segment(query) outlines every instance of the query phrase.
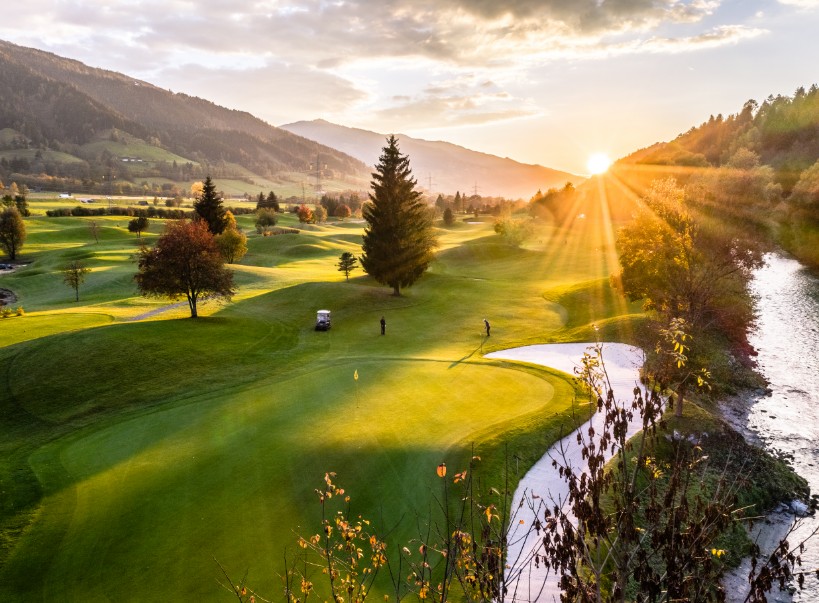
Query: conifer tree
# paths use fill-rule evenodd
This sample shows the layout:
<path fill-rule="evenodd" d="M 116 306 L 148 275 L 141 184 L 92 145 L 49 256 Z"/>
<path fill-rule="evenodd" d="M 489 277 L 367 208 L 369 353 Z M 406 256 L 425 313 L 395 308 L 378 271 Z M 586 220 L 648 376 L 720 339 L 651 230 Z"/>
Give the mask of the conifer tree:
<path fill-rule="evenodd" d="M 365 230 L 361 263 L 364 270 L 379 282 L 391 286 L 396 296 L 400 295 L 400 288 L 412 285 L 427 269 L 434 257 L 433 249 L 438 245 L 432 224 L 432 212 L 419 200 L 421 193 L 415 189 L 417 181 L 412 177 L 408 156 L 401 155 L 395 136 L 390 136 L 379 160 L 371 184 L 370 202 L 363 207 L 363 216 L 369 225 Z"/>
<path fill-rule="evenodd" d="M 338 265 L 337 263 L 338 270 L 345 273 L 346 280 L 349 281 L 349 275 L 351 271 L 357 268 L 357 258 L 350 251 L 345 251 L 340 255 Z"/>
<path fill-rule="evenodd" d="M 271 209 L 278 213 L 280 208 L 279 204 L 278 199 L 275 193 L 271 190 L 266 196 L 261 192 L 259 193 L 256 206 L 256 210 L 265 209 Z"/>
<path fill-rule="evenodd" d="M 221 234 L 227 226 L 227 221 L 225 215 L 226 210 L 222 204 L 222 200 L 221 195 L 217 192 L 214 184 L 208 175 L 203 184 L 202 191 L 194 205 L 194 209 L 197 215 L 207 223 L 209 231 L 215 235 Z"/>

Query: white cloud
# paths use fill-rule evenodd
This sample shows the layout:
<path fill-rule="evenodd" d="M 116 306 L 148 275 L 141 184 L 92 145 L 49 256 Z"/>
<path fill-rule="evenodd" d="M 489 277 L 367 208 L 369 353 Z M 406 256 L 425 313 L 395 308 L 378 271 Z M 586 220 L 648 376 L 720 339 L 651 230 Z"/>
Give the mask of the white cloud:
<path fill-rule="evenodd" d="M 782 4 L 792 6 L 799 8 L 806 9 L 819 8 L 819 0 L 777 0 Z"/>
<path fill-rule="evenodd" d="M 190 61 L 210 66 L 220 55 L 237 56 L 268 54 L 280 59 L 329 69 L 342 63 L 381 57 L 423 57 L 452 65 L 509 64 L 533 55 L 544 56 L 541 49 L 556 42 L 581 59 L 590 48 L 593 55 L 614 36 L 642 36 L 664 26 L 698 23 L 715 12 L 720 3 L 715 0 L 511 0 L 408 0 L 398 3 L 375 0 L 348 0 L 340 3 L 321 0 L 236 2 L 232 0 L 147 0 L 114 3 L 91 0 L 65 0 L 58 3 L 34 0 L 16 6 L 13 24 L 0 25 L 0 32 L 17 31 L 19 40 L 28 31 L 52 47 L 79 43 L 89 54 L 95 53 L 101 58 L 111 51 L 132 62 L 178 63 L 180 54 Z"/>
<path fill-rule="evenodd" d="M 163 70 L 156 75 L 153 83 L 204 98 L 228 107 L 240 107 L 275 125 L 294 120 L 294 116 L 309 117 L 343 111 L 346 107 L 363 101 L 368 96 L 345 79 L 317 70 L 300 66 L 272 62 L 262 67 L 240 70 L 226 68 L 216 69 L 206 68 L 199 65 L 184 65 Z"/>
<path fill-rule="evenodd" d="M 509 93 L 500 91 L 488 94 L 475 91 L 465 91 L 455 88 L 449 90 L 436 87 L 414 97 L 395 99 L 397 102 L 386 108 L 377 111 L 373 117 L 381 123 L 404 124 L 412 124 L 412 128 L 439 128 L 486 124 L 534 116 L 539 113 L 539 109 L 529 100 L 513 98 Z"/>

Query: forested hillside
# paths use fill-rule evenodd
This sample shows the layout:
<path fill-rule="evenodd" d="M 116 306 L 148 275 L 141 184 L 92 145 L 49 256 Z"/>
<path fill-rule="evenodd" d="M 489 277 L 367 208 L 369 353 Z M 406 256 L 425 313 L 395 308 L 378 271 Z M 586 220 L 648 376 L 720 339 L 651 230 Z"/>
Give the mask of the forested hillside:
<path fill-rule="evenodd" d="M 711 206 L 715 212 L 767 227 L 775 240 L 800 259 L 815 268 L 819 268 L 819 88 L 814 84 L 807 90 L 801 87 L 791 96 L 770 96 L 760 104 L 753 100 L 747 101 L 738 113 L 726 117 L 718 115 L 667 143 L 659 143 L 636 152 L 619 162 L 621 166 L 629 164 L 655 170 L 659 166 L 675 167 L 677 179 L 686 184 L 699 203 Z"/>
<path fill-rule="evenodd" d="M 171 92 L 117 73 L 97 69 L 48 53 L 0 41 L 0 85 L 4 90 L 0 103 L 0 150 L 2 154 L 0 174 L 9 179 L 14 174 L 45 175 L 62 180 L 74 180 L 100 184 L 105 179 L 129 180 L 133 176 L 184 180 L 201 177 L 205 171 L 228 178 L 250 179 L 255 175 L 271 178 L 282 172 L 312 172 L 319 154 L 324 178 L 366 178 L 369 172 L 363 163 L 343 153 L 272 126 L 247 113 L 223 108 L 205 100 Z M 140 158 L 137 175 L 124 172 L 118 163 L 132 159 L 128 153 L 100 142 L 120 143 L 124 141 L 142 143 L 159 151 Z"/>
<path fill-rule="evenodd" d="M 793 96 L 770 96 L 760 104 L 753 100 L 748 100 L 739 112 L 728 116 L 718 115 L 667 143 L 660 143 L 634 153 L 624 160 L 630 163 L 708 167 L 718 167 L 730 164 L 732 159 L 740 149 L 750 150 L 758 155 L 760 163 L 774 167 L 776 180 L 783 186 L 783 193 L 789 194 L 799 180 L 801 173 L 819 158 L 819 88 L 815 84 L 807 91 L 800 87 Z"/>

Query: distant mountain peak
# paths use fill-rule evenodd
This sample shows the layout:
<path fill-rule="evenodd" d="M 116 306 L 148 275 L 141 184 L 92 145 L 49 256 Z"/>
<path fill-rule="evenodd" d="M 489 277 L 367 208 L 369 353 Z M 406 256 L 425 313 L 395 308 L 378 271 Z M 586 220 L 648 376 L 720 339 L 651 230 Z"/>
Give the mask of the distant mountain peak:
<path fill-rule="evenodd" d="M 486 196 L 501 196 L 509 198 L 529 198 L 539 190 L 562 186 L 569 181 L 577 185 L 586 179 L 577 175 L 541 166 L 521 163 L 508 157 L 502 158 L 487 153 L 471 150 L 450 142 L 419 139 L 403 134 L 395 133 L 403 153 L 407 154 L 414 174 L 423 188 L 430 188 L 430 178 L 432 182 L 431 192 L 453 193 L 457 191 L 471 191 L 477 186 L 479 194 Z M 370 165 L 376 164 L 387 135 L 371 131 L 334 124 L 323 119 L 309 120 L 279 126 L 283 129 L 342 151 Z"/>

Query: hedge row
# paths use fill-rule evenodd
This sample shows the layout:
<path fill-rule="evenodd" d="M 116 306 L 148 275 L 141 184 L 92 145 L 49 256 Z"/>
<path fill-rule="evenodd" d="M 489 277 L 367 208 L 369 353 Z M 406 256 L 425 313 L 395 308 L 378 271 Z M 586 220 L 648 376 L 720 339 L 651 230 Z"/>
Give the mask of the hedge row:
<path fill-rule="evenodd" d="M 94 208 L 79 206 L 72 208 L 60 208 L 45 211 L 48 217 L 75 217 L 98 216 L 123 216 L 168 219 L 193 218 L 194 212 L 180 209 L 174 209 L 150 206 L 146 207 L 98 207 Z M 237 208 L 229 207 L 228 210 L 235 215 L 252 214 L 255 210 L 248 208 Z"/>

